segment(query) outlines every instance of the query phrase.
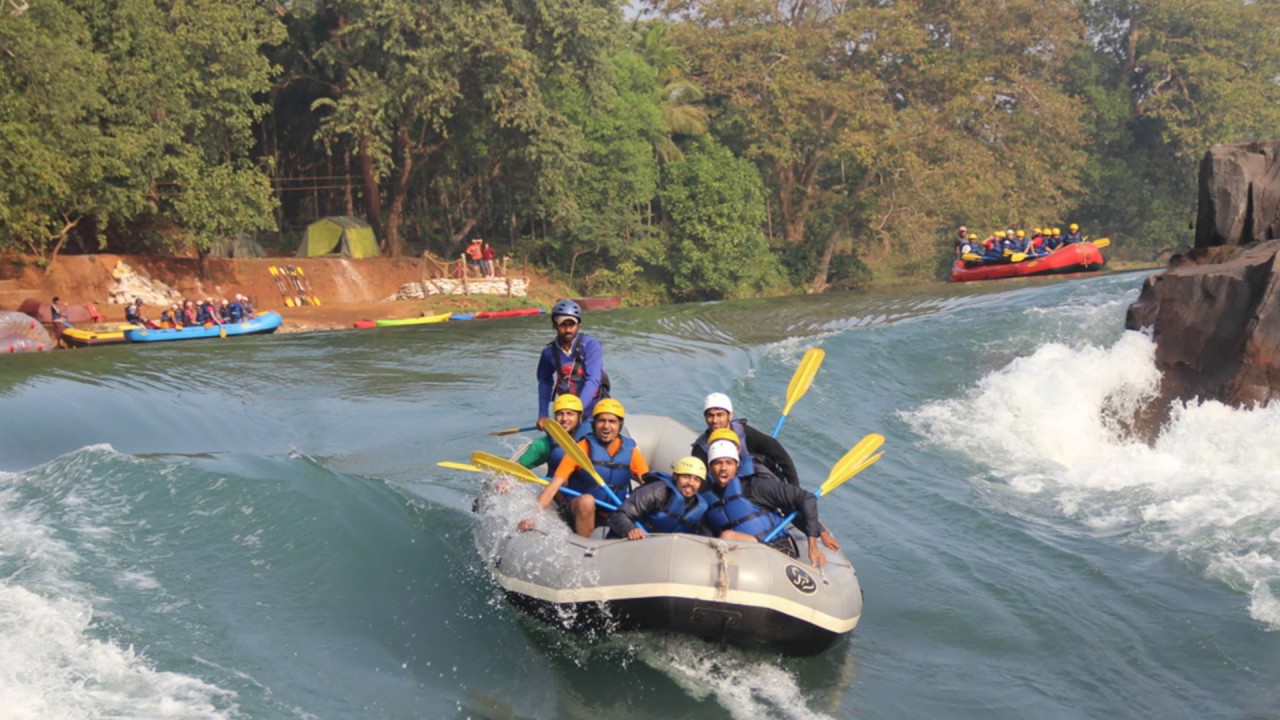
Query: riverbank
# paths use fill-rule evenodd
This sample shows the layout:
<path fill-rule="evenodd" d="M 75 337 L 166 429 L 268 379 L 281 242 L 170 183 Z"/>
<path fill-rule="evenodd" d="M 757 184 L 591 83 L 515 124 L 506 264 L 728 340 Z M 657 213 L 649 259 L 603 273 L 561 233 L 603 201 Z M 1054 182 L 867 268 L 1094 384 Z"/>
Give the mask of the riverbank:
<path fill-rule="evenodd" d="M 575 296 L 564 284 L 524 268 L 510 266 L 508 276 L 525 279 L 526 295 L 509 297 L 499 294 L 437 295 L 415 300 L 392 300 L 403 284 L 421 282 L 429 271 L 417 258 L 382 258 L 355 260 L 339 258 L 259 258 L 243 259 L 209 258 L 206 277 L 201 277 L 198 261 L 193 258 L 99 254 L 60 257 L 49 274 L 31 262 L 11 259 L 0 264 L 0 310 L 16 310 L 23 300 L 33 297 L 46 302 L 57 296 L 63 304 L 93 303 L 108 322 L 124 321 L 124 305 L 111 303 L 115 271 L 122 262 L 142 276 L 165 284 L 186 298 L 249 296 L 256 310 L 277 310 L 286 320 L 278 332 L 306 332 L 351 328 L 357 320 L 408 318 L 450 311 L 464 312 L 550 306 L 558 298 Z M 316 298 L 319 304 L 292 305 L 281 290 L 282 284 L 290 298 L 298 295 L 297 287 L 279 277 L 281 267 L 298 268 L 307 283 L 305 296 Z M 145 307 L 148 316 L 158 317 L 161 307 Z"/>

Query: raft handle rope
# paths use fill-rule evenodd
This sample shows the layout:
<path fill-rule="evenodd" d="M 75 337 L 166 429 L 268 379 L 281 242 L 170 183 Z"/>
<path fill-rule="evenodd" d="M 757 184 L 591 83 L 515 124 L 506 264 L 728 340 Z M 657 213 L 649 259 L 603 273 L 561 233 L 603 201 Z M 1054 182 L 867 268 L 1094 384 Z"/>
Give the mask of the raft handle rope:
<path fill-rule="evenodd" d="M 716 599 L 723 601 L 727 596 L 729 585 L 728 553 L 735 551 L 738 546 L 729 544 L 721 539 L 708 540 L 708 544 L 717 552 L 717 562 Z"/>

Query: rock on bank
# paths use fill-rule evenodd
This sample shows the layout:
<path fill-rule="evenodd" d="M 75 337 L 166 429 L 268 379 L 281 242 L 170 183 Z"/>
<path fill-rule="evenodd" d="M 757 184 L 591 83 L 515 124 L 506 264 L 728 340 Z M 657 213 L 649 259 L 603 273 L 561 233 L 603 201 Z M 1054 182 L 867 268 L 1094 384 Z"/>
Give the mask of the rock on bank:
<path fill-rule="evenodd" d="M 1163 418 L 1173 400 L 1214 399 L 1236 406 L 1265 404 L 1280 392 L 1280 299 L 1276 260 L 1280 245 L 1280 142 L 1215 146 L 1206 153 L 1199 170 L 1199 200 L 1195 247 L 1185 254 L 1174 255 L 1167 270 L 1147 279 L 1137 301 L 1127 310 L 1127 329 L 1151 328 L 1156 345 L 1156 362 L 1164 377 L 1153 416 Z"/>

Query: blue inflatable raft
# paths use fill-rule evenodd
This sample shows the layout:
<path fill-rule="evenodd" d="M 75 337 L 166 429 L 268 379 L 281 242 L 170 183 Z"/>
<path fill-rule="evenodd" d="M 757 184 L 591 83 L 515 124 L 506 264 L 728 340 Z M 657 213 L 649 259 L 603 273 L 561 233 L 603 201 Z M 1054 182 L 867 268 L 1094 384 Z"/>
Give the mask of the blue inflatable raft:
<path fill-rule="evenodd" d="M 159 329 L 142 328 L 125 331 L 125 338 L 131 342 L 153 342 L 227 337 L 245 335 L 273 333 L 282 323 L 282 318 L 277 312 L 269 311 L 239 323 L 229 323 L 221 325 L 206 325 Z"/>

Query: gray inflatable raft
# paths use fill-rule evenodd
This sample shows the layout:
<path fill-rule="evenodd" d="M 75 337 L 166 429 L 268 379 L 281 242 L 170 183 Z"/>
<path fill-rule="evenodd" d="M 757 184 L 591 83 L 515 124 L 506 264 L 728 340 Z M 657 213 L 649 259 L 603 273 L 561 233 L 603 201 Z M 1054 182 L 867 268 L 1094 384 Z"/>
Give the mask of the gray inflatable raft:
<path fill-rule="evenodd" d="M 855 569 L 842 553 L 825 549 L 827 563 L 821 572 L 808 562 L 806 539 L 794 529 L 790 530 L 801 552 L 798 560 L 762 544 L 683 534 L 655 534 L 641 541 L 554 535 L 545 531 L 515 532 L 510 524 L 479 523 L 476 541 L 489 560 L 493 576 L 513 605 L 542 620 L 576 631 L 602 633 L 627 629 L 646 629 L 693 635 L 724 643 L 762 646 L 792 655 L 811 655 L 823 651 L 852 631 L 861 617 L 862 595 Z M 669 469 L 674 460 L 687 454 L 697 432 L 667 417 L 637 415 L 626 418 L 625 426 L 655 470 Z"/>

